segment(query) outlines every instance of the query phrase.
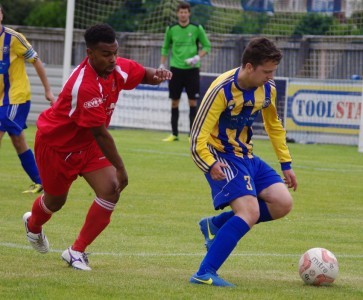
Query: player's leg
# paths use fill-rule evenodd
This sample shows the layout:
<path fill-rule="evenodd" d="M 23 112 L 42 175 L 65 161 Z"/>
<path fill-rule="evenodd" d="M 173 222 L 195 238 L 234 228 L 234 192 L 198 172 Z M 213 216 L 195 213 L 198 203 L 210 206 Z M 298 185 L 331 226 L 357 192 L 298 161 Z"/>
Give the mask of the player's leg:
<path fill-rule="evenodd" d="M 0 131 L 0 146 L 1 148 L 1 143 L 4 135 L 6 132 L 1 130 Z M 1 120 L 0 122 L 0 127 L 1 125 Z"/>
<path fill-rule="evenodd" d="M 172 134 L 166 138 L 162 140 L 166 142 L 177 141 L 179 140 L 178 134 L 179 134 L 178 128 L 179 114 L 179 105 L 181 94 L 183 90 L 183 70 L 171 67 L 171 71 L 173 72 L 173 76 L 169 83 L 169 97 L 171 100 L 171 120 Z"/>
<path fill-rule="evenodd" d="M 22 166 L 24 170 L 32 181 L 33 182 L 28 189 L 22 193 L 40 193 L 43 189 L 41 179 L 39 173 L 35 160 L 33 152 L 29 147 L 26 141 L 24 131 L 22 131 L 19 135 L 9 134 Z"/>
<path fill-rule="evenodd" d="M 21 131 L 18 135 L 10 134 L 9 135 L 11 139 L 13 145 L 16 151 L 19 156 L 29 150 L 29 147 L 26 141 L 24 131 Z M 34 161 L 35 163 L 35 158 Z"/>
<path fill-rule="evenodd" d="M 231 161 L 224 158 L 223 161 L 228 164 L 227 179 L 220 181 L 216 181 L 211 178 L 209 174 L 205 175 L 211 187 L 214 207 L 220 209 L 230 205 L 233 211 L 234 215 L 227 218 L 225 223 L 218 231 L 215 236 L 213 241 L 196 274 L 189 280 L 193 283 L 198 283 L 211 284 L 224 286 L 230 286 L 228 282 L 219 284 L 219 277 L 214 277 L 221 266 L 231 253 L 239 241 L 257 221 L 259 216 L 259 208 L 254 183 L 249 170 L 245 165 L 244 160 L 235 159 Z"/>
<path fill-rule="evenodd" d="M 179 132 L 178 130 L 179 112 L 179 107 L 180 99 L 172 98 L 171 101 L 171 118 L 172 134 L 177 138 L 173 140 L 178 140 L 178 136 Z"/>
<path fill-rule="evenodd" d="M 233 210 L 229 210 L 231 211 L 221 213 L 219 215 L 202 218 L 199 222 L 199 226 L 200 230 L 204 237 L 205 241 L 205 246 L 207 250 L 208 251 L 214 241 L 214 239 L 218 231 L 224 224 L 226 222 L 232 217 L 234 216 L 234 214 Z"/>
<path fill-rule="evenodd" d="M 83 176 L 96 193 L 96 196 L 88 212 L 84 223 L 77 238 L 72 245 L 65 250 L 62 254 L 62 259 L 66 261 L 71 266 L 76 269 L 88 271 L 92 269 L 88 266 L 88 259 L 85 250 L 101 233 L 108 225 L 110 222 L 113 211 L 119 198 L 119 194 L 115 191 L 117 186 L 116 177 L 116 169 L 112 166 L 108 166 L 95 171 L 84 173 Z"/>
<path fill-rule="evenodd" d="M 5 124 L 7 122 L 8 116 L 7 110 L 7 106 L 0 106 L 0 146 L 1 148 L 1 144 L 3 137 L 7 131 Z"/>
<path fill-rule="evenodd" d="M 118 192 L 116 192 L 117 183 L 116 170 L 107 159 L 99 159 L 104 156 L 104 155 L 96 144 L 84 155 L 89 158 L 87 161 L 86 166 L 81 173 L 84 178 L 94 191 L 96 196 L 88 212 L 83 225 L 78 236 L 72 245 L 62 253 L 62 257 L 68 264 L 77 269 L 86 270 L 91 270 L 88 264 L 88 260 L 84 250 L 95 240 L 108 225 L 110 222 L 112 214 L 120 196 Z"/>
<path fill-rule="evenodd" d="M 248 189 L 244 192 L 253 191 L 259 195 L 259 199 L 252 195 L 243 197 L 236 200 L 232 201 L 230 205 L 233 211 L 234 217 L 230 213 L 226 213 L 221 217 L 225 222 L 215 235 L 214 241 L 210 245 L 209 251 L 202 262 L 199 270 L 195 275 L 196 279 L 199 275 L 216 273 L 220 267 L 234 249 L 237 243 L 248 231 L 254 224 L 274 220 L 282 217 L 289 213 L 292 207 L 292 198 L 287 188 L 278 174 L 268 165 L 257 157 L 252 160 L 248 161 L 247 167 L 251 176 L 246 183 Z M 235 181 L 235 177 L 233 180 L 223 187 L 224 194 L 234 193 L 234 189 L 229 189 L 228 186 Z M 214 196 L 218 190 L 215 185 L 211 184 L 212 190 Z M 237 168 L 243 175 L 243 169 L 236 163 Z M 239 187 L 243 191 L 243 184 Z M 245 174 L 240 181 L 246 178 Z M 215 197 L 213 202 L 216 203 Z"/>
<path fill-rule="evenodd" d="M 257 199 L 251 195 L 247 195 L 236 199 L 231 202 L 231 207 L 233 210 L 235 215 L 228 220 L 218 231 L 212 245 L 201 263 L 198 271 L 192 277 L 190 281 L 193 283 L 206 283 L 211 282 L 212 285 L 231 286 L 231 284 L 218 277 L 217 272 L 235 248 L 238 242 L 250 229 L 256 222 L 258 218 L 258 206 Z"/>
<path fill-rule="evenodd" d="M 54 212 L 58 210 L 63 206 L 66 201 L 67 193 L 57 196 L 50 195 L 45 192 L 44 194 L 37 197 L 33 203 L 31 212 L 26 212 L 23 216 L 23 220 L 25 227 L 27 238 L 30 243 L 35 250 L 41 253 L 47 253 L 49 250 L 49 243 L 43 229 L 43 225 L 50 220 Z"/>
<path fill-rule="evenodd" d="M 30 193 L 34 193 L 41 192 L 42 188 L 41 181 L 38 170 L 32 150 L 29 147 L 26 141 L 24 131 L 27 128 L 26 123 L 27 117 L 29 113 L 30 107 L 30 101 L 27 102 L 22 104 L 11 105 L 7 106 L 6 117 L 5 119 L 3 118 L 1 123 L 5 126 L 8 133 L 11 139 L 13 145 L 17 153 L 22 166 L 24 170 L 27 174 L 34 184 L 31 185 L 29 189 L 24 192 Z"/>
<path fill-rule="evenodd" d="M 189 99 L 189 118 L 190 124 L 189 131 L 190 133 L 195 117 L 196 117 L 197 109 L 197 105 L 198 101 L 194 98 L 195 99 Z"/>
<path fill-rule="evenodd" d="M 258 195 L 259 217 L 256 223 L 272 221 L 287 215 L 292 208 L 292 197 L 286 186 L 278 173 L 263 161 L 256 157 L 255 159 L 258 163 L 258 169 L 254 179 L 255 184 Z M 215 216 L 204 218 L 199 222 L 200 229 L 205 238 L 205 244 L 208 251 L 213 242 L 215 236 L 224 223 L 234 216 L 234 211 L 228 211 Z"/>
<path fill-rule="evenodd" d="M 37 197 L 32 206 L 31 211 L 24 214 L 23 219 L 25 226 L 28 240 L 37 251 L 44 253 L 48 252 L 49 244 L 43 232 L 43 225 L 48 222 L 54 213 L 62 208 L 66 201 L 69 189 L 73 181 L 77 178 L 78 170 L 77 170 L 79 163 L 82 163 L 82 158 L 76 157 L 72 158 L 72 155 L 56 151 L 43 142 L 36 135 L 35 150 L 36 160 L 40 174 L 43 179 L 44 195 Z"/>
<path fill-rule="evenodd" d="M 80 252 L 84 252 L 87 246 L 91 244 L 102 231 L 107 227 L 110 222 L 113 211 L 119 198 L 119 194 L 115 191 L 117 186 L 116 175 L 116 171 L 113 166 L 110 166 L 91 172 L 83 174 L 84 177 L 95 192 L 96 196 L 89 210 L 82 228 L 76 240 L 72 246 L 72 249 Z"/>
<path fill-rule="evenodd" d="M 256 166 L 256 174 L 254 180 L 258 196 L 259 203 L 260 209 L 260 216 L 258 222 L 265 222 L 278 219 L 283 217 L 289 213 L 292 209 L 293 201 L 292 197 L 287 187 L 284 183 L 280 175 L 272 168 L 266 163 L 262 160 L 255 156 Z"/>
<path fill-rule="evenodd" d="M 261 212 L 260 222 L 263 222 L 271 220 L 275 220 L 283 217 L 287 215 L 291 211 L 293 204 L 293 200 L 291 195 L 288 189 L 284 183 L 275 183 L 261 191 L 259 195 L 260 201 L 261 202 L 260 207 L 263 207 L 263 203 L 265 203 L 265 208 L 270 215 L 270 219 L 268 216 L 266 211 L 265 215 L 265 220 L 262 211 Z"/>
<path fill-rule="evenodd" d="M 199 69 L 195 68 L 190 70 L 184 70 L 188 73 L 185 77 L 185 86 L 186 92 L 188 96 L 189 102 L 189 111 L 190 131 L 191 131 L 192 126 L 197 113 L 197 107 L 200 96 L 200 80 Z"/>
<path fill-rule="evenodd" d="M 48 252 L 49 244 L 43 230 L 43 225 L 49 221 L 53 214 L 55 212 L 61 209 L 67 199 L 68 191 L 71 184 L 77 177 L 77 171 L 71 168 L 76 165 L 74 162 L 68 163 L 65 154 L 57 152 L 41 141 L 36 136 L 35 149 L 36 159 L 43 182 L 44 186 L 44 194 L 36 198 L 33 204 L 30 212 L 26 212 L 23 216 L 27 237 L 28 240 L 35 250 L 42 253 Z"/>

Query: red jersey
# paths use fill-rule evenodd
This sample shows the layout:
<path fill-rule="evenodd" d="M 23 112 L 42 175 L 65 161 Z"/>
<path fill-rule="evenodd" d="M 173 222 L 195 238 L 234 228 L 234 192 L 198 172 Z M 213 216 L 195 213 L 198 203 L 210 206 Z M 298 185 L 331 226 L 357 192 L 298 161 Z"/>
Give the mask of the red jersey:
<path fill-rule="evenodd" d="M 143 66 L 134 61 L 118 57 L 115 69 L 106 79 L 99 77 L 86 58 L 73 72 L 63 87 L 61 92 L 56 102 L 48 109 L 42 112 L 37 121 L 38 134 L 41 140 L 59 151 L 70 152 L 76 152 L 86 149 L 94 139 L 90 128 L 101 126 L 103 124 L 108 127 L 113 112 L 121 90 L 130 90 L 135 88 L 142 80 L 145 74 L 145 70 Z"/>

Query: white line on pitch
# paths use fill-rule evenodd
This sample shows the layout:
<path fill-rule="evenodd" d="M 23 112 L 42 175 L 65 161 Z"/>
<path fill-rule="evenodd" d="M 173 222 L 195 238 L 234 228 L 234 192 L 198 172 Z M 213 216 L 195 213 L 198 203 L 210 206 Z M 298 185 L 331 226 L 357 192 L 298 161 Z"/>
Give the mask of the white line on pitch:
<path fill-rule="evenodd" d="M 116 256 L 125 257 L 129 256 L 140 257 L 166 257 L 187 256 L 202 256 L 206 253 L 149 253 L 145 252 L 137 253 L 126 253 L 104 252 L 91 252 L 90 254 L 94 255 L 107 256 Z M 263 253 L 259 253 L 253 252 L 255 253 L 235 253 L 231 255 L 233 256 L 252 257 L 256 256 L 269 257 L 300 257 L 301 254 Z M 4 242 L 0 244 L 1 247 L 17 249 L 34 250 L 31 246 L 20 245 L 13 243 L 8 243 Z M 363 258 L 363 255 L 336 254 L 337 257 L 342 258 Z M 56 253 L 61 253 L 65 250 L 50 249 L 49 252 Z"/>

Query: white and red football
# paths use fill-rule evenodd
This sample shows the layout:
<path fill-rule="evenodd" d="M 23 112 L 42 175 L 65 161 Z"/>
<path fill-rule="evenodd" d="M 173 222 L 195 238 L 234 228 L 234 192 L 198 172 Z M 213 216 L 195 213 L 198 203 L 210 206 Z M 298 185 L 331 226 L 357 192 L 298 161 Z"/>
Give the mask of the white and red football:
<path fill-rule="evenodd" d="M 299 274 L 302 279 L 306 284 L 319 286 L 322 285 L 328 285 L 332 283 L 336 278 L 338 274 L 339 270 L 338 262 L 334 254 L 328 250 L 323 248 L 312 248 L 305 252 L 301 257 L 299 261 Z"/>

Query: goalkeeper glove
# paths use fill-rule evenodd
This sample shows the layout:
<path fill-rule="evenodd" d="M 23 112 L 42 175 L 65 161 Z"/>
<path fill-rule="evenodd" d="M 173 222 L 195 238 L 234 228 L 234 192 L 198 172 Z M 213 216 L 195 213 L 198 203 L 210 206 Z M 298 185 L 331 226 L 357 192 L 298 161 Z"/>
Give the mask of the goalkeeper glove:
<path fill-rule="evenodd" d="M 196 55 L 192 57 L 185 60 L 186 63 L 191 66 L 195 66 L 200 60 L 200 56 L 198 55 Z"/>

